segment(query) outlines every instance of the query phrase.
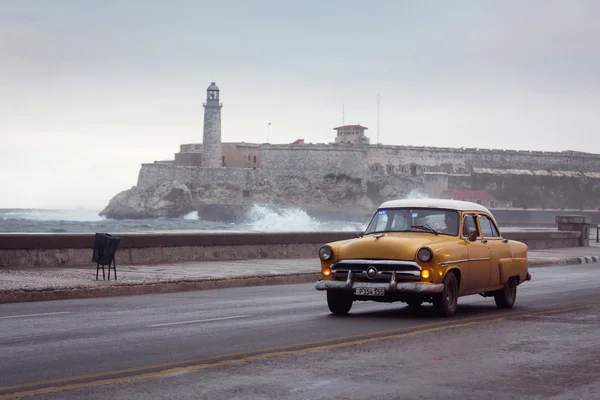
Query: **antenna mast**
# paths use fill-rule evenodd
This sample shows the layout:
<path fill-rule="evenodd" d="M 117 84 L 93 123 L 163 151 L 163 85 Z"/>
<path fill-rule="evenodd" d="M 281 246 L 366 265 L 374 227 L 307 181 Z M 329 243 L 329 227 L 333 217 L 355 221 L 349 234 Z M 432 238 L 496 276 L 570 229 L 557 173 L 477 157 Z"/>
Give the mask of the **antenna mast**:
<path fill-rule="evenodd" d="M 380 95 L 378 92 L 377 101 L 377 144 L 379 144 L 379 130 L 380 112 Z"/>
<path fill-rule="evenodd" d="M 344 126 L 345 113 L 344 110 L 344 103 L 342 106 L 342 126 Z"/>

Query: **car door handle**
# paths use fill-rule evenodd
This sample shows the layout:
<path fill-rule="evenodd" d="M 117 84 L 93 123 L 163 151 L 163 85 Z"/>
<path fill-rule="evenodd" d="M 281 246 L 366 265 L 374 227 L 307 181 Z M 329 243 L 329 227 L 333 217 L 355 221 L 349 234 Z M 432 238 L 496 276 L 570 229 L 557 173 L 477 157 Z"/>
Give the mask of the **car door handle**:
<path fill-rule="evenodd" d="M 489 242 L 487 241 L 489 240 L 484 239 L 480 242 L 485 243 Z"/>
<path fill-rule="evenodd" d="M 508 239 L 504 239 L 503 238 L 502 243 L 508 243 Z"/>

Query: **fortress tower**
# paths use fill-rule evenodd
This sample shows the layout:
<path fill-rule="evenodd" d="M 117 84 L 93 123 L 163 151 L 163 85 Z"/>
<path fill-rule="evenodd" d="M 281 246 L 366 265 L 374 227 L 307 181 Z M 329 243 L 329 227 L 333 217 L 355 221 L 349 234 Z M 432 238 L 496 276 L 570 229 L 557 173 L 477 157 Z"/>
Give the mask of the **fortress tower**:
<path fill-rule="evenodd" d="M 202 166 L 210 168 L 217 168 L 222 166 L 221 133 L 221 111 L 222 105 L 219 101 L 219 89 L 213 81 L 207 90 L 207 99 L 203 106 L 205 110 L 204 115 L 203 142 Z"/>

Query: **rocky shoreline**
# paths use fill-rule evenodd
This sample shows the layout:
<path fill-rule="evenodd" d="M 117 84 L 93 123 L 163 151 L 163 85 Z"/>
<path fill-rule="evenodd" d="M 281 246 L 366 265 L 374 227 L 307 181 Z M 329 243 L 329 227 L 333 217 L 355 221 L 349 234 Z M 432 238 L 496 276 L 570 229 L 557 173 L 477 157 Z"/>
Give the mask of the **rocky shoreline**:
<path fill-rule="evenodd" d="M 134 186 L 115 195 L 100 213 L 102 217 L 114 219 L 177 218 L 195 211 L 202 220 L 224 222 L 239 222 L 244 220 L 249 210 L 256 204 L 261 204 L 279 207 L 297 207 L 305 211 L 311 216 L 327 218 L 362 221 L 380 204 L 380 199 L 368 195 L 369 188 L 359 179 L 353 180 L 330 176 L 310 180 L 303 180 L 297 177 L 279 177 L 263 183 L 254 188 L 251 196 L 244 197 L 245 190 L 243 185 L 236 185 L 231 182 L 219 182 L 209 183 L 200 181 L 183 183 L 177 180 Z"/>

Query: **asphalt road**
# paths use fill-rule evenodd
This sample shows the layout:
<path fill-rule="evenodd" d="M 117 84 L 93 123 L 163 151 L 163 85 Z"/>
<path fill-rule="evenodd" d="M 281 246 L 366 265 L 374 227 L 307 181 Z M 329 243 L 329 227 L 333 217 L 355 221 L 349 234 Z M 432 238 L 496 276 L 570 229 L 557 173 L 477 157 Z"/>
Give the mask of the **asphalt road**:
<path fill-rule="evenodd" d="M 348 317 L 330 316 L 323 293 L 314 290 L 314 284 L 242 288 L 165 294 L 0 305 L 0 400 L 23 397 L 72 399 L 225 398 L 434 398 L 438 397 L 491 398 L 600 398 L 600 267 L 596 264 L 531 268 L 533 280 L 520 285 L 514 309 L 506 311 L 497 309 L 492 298 L 473 296 L 460 298 L 458 313 L 453 319 L 435 317 L 429 304 L 416 311 L 401 304 L 356 303 Z"/>

